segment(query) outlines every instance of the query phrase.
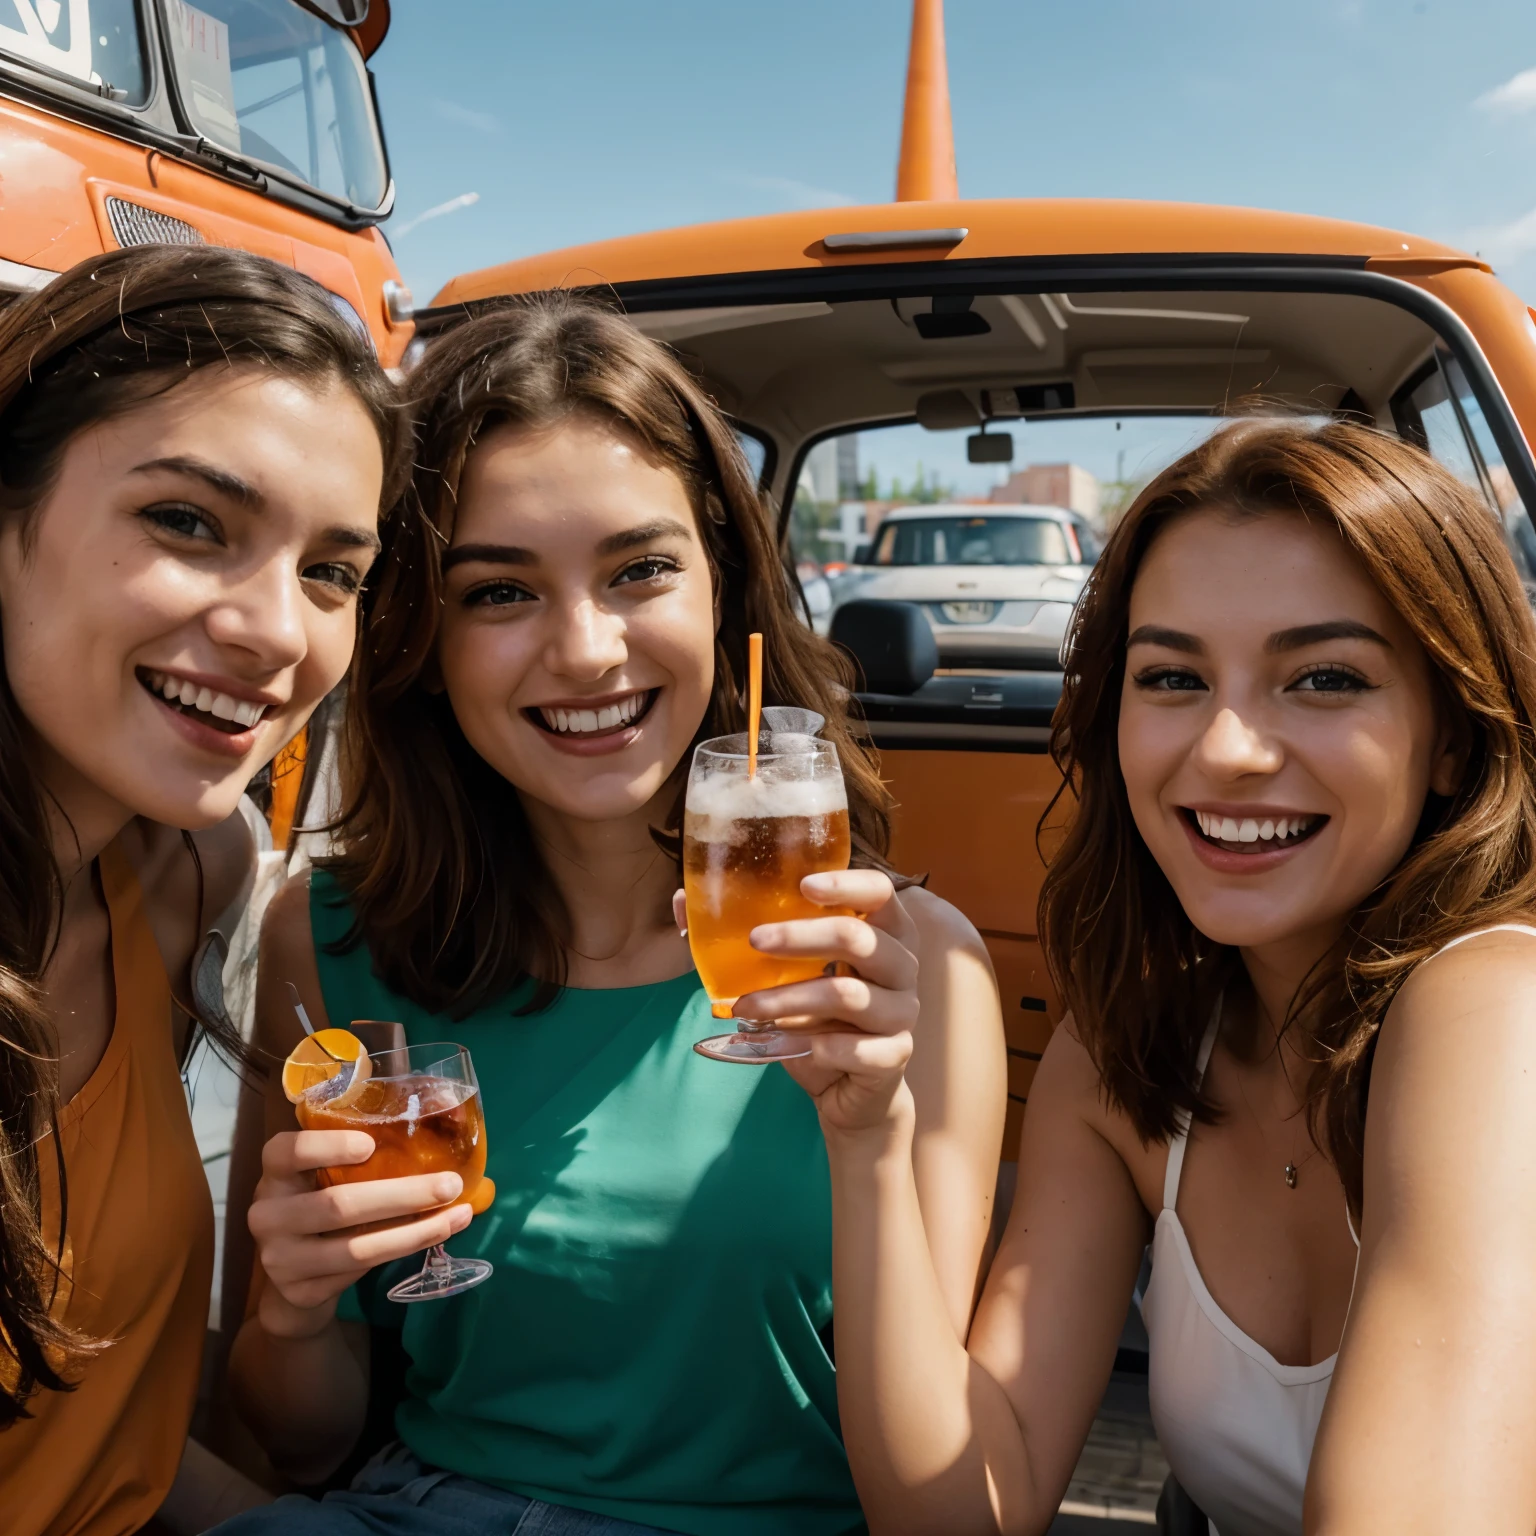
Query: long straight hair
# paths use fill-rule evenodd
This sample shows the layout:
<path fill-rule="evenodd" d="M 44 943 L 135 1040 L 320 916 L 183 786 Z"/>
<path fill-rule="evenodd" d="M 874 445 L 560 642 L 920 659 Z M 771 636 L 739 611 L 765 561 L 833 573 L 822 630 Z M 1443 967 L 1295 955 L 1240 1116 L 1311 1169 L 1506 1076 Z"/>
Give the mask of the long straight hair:
<path fill-rule="evenodd" d="M 1313 968 L 1283 1024 L 1310 1067 L 1307 1106 L 1312 1139 L 1334 1164 L 1356 1211 L 1362 1200 L 1364 1126 L 1375 1041 L 1388 1008 L 1412 970 L 1450 940 L 1476 928 L 1536 912 L 1536 623 L 1498 522 L 1481 499 L 1421 450 L 1369 428 L 1334 424 L 1241 424 L 1224 430 L 1167 469 L 1144 490 L 1110 539 L 1074 617 L 1063 695 L 1054 721 L 1051 751 L 1078 803 L 1062 844 L 1050 864 L 1040 897 L 1039 930 L 1051 974 L 1100 1073 L 1105 1092 L 1145 1141 L 1168 1139 L 1184 1113 L 1209 1121 L 1215 1110 L 1196 1080 L 1197 1049 L 1217 995 L 1237 969 L 1236 951 L 1215 945 L 1195 929 L 1133 823 L 1119 760 L 1117 735 L 1132 587 L 1149 548 L 1173 519 L 1204 508 L 1238 519 L 1296 514 L 1337 531 L 1427 654 L 1440 708 L 1468 747 L 1461 783 L 1451 797 L 1429 796 L 1414 841 L 1402 860 L 1352 915 L 1336 947 Z"/>
<path fill-rule="evenodd" d="M 68 445 L 78 434 L 214 367 L 263 369 L 302 381 L 340 380 L 357 396 L 379 433 L 388 466 L 399 458 L 393 392 L 360 328 L 342 318 L 327 291 L 295 272 L 245 253 L 213 248 L 140 247 L 85 261 L 37 293 L 0 312 L 0 518 L 19 521 L 25 541 L 47 501 Z M 60 1208 L 58 1230 L 44 1231 L 38 1149 L 58 1122 L 58 1049 L 41 982 L 58 936 L 63 893 L 46 811 L 46 793 L 31 763 L 24 719 L 12 692 L 0 650 L 0 1429 L 26 1414 L 26 1401 L 37 1389 L 66 1390 L 96 1347 L 56 1316 L 67 1215 L 67 1178 L 56 1134 L 50 1155 L 59 1158 Z M 242 1048 L 221 1020 L 194 1018 L 233 1056 Z"/>
<path fill-rule="evenodd" d="M 369 585 L 363 636 L 354 664 L 342 754 L 343 810 L 334 828 L 341 851 L 328 862 L 351 899 L 355 924 L 342 949 L 366 942 L 378 975 L 396 992 L 434 1011 L 462 1018 L 531 980 L 534 985 L 518 1011 L 534 1011 L 551 1003 L 564 979 L 569 922 L 512 787 L 466 742 L 446 695 L 429 686 L 442 600 L 441 552 L 452 539 L 460 478 L 476 438 L 499 427 L 539 429 L 581 415 L 622 432 L 679 477 L 692 503 L 714 584 L 719 616 L 712 696 L 695 740 L 745 730 L 748 633 L 764 633 L 764 703 L 805 706 L 824 714 L 846 778 L 856 862 L 886 867 L 890 802 L 870 751 L 853 737 L 846 719 L 853 669 L 843 654 L 799 620 L 767 507 L 729 423 L 672 354 L 615 313 L 558 292 L 511 302 L 463 323 L 432 345 L 410 383 L 415 426 L 414 475 Z M 676 803 L 658 842 L 677 859 L 684 787 L 679 775 Z"/>

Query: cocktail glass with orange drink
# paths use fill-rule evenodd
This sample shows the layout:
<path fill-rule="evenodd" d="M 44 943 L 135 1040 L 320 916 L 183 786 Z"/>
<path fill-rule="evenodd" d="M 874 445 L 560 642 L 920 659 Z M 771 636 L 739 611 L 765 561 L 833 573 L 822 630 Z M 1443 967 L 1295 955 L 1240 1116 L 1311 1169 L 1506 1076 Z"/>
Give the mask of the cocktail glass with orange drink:
<path fill-rule="evenodd" d="M 800 882 L 808 874 L 847 869 L 850 855 L 850 829 L 845 788 L 834 744 L 807 734 L 764 731 L 752 755 L 747 734 L 712 739 L 696 748 L 687 789 L 683 835 L 683 872 L 689 946 L 716 1018 L 728 1018 L 742 995 L 823 974 L 823 961 L 772 956 L 752 948 L 749 937 L 755 926 L 846 911 L 817 905 L 801 894 Z M 752 1064 L 809 1055 L 807 1045 L 768 1022 L 737 1018 L 738 1032 L 698 1041 L 694 1049 L 716 1060 Z"/>
<path fill-rule="evenodd" d="M 485 1175 L 487 1149 L 485 1123 L 478 1085 L 469 1051 L 450 1043 L 423 1044 L 367 1053 L 349 1031 L 328 1028 L 306 1037 L 285 1064 L 284 1086 L 304 1130 L 361 1130 L 374 1139 L 375 1152 L 363 1163 L 316 1170 L 320 1186 L 428 1173 L 455 1172 L 463 1179 L 462 1194 L 453 1204 L 466 1203 L 477 1216 L 490 1207 L 495 1186 Z M 422 1272 L 390 1289 L 389 1300 L 407 1302 L 448 1297 L 483 1282 L 494 1270 L 487 1260 L 449 1255 L 441 1244 L 428 1250 Z"/>

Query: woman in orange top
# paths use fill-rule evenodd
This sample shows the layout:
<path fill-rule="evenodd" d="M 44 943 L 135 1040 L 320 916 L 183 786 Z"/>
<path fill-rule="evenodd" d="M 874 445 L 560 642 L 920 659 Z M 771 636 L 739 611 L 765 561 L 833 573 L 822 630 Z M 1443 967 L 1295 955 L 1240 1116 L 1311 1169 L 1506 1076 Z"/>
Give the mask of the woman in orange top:
<path fill-rule="evenodd" d="M 240 252 L 154 248 L 118 252 L 80 266 L 0 316 L 0 1325 L 0 1525 L 8 1536 L 114 1536 L 139 1529 L 156 1513 L 178 1473 L 196 1390 L 211 1280 L 213 1216 L 180 1080 L 193 1013 L 208 1023 L 194 975 L 218 975 L 197 941 L 240 886 L 251 850 L 235 807 L 246 784 L 344 674 L 354 643 L 357 595 L 378 545 L 377 519 L 395 435 L 390 390 L 365 338 L 309 279 Z"/>

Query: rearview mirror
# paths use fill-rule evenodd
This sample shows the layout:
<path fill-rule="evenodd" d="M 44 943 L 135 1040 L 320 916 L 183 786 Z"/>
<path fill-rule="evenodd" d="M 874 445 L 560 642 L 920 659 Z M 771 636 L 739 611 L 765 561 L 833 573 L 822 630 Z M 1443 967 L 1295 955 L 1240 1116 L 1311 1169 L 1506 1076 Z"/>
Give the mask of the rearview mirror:
<path fill-rule="evenodd" d="M 851 564 L 858 566 L 872 564 L 872 545 L 869 541 L 858 545 L 853 554 Z"/>
<path fill-rule="evenodd" d="M 968 461 L 976 464 L 1010 463 L 1014 456 L 1014 443 L 1012 434 L 997 432 L 980 432 L 967 438 Z"/>

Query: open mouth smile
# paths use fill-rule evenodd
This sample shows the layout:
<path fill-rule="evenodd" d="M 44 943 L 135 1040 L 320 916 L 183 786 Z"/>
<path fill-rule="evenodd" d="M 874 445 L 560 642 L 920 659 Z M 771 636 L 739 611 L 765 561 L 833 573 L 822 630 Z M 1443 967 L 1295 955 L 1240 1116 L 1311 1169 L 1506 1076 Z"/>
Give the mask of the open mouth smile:
<path fill-rule="evenodd" d="M 1316 835 L 1329 819 L 1326 815 L 1305 813 L 1236 817 L 1184 807 L 1181 812 L 1192 831 L 1204 844 L 1231 854 L 1250 856 L 1288 851 Z"/>
<path fill-rule="evenodd" d="M 136 674 L 139 682 L 159 703 L 202 726 L 230 736 L 241 735 L 253 729 L 274 706 L 235 698 L 230 695 L 181 677 L 147 668 L 138 668 Z"/>
<path fill-rule="evenodd" d="M 573 705 L 534 706 L 523 710 L 523 714 L 537 727 L 548 734 L 572 742 L 610 738 L 632 731 L 645 719 L 661 690 L 655 688 L 637 692 L 588 707 Z"/>

